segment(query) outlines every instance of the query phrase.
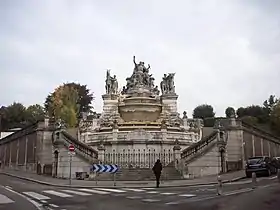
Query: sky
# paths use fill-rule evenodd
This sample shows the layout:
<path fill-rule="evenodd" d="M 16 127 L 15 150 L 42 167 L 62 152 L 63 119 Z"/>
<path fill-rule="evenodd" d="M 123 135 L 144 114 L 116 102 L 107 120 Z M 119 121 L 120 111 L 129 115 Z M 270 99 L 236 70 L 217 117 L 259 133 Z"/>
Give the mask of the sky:
<path fill-rule="evenodd" d="M 28 105 L 37 103 L 42 104 L 48 94 L 58 86 L 66 82 L 76 82 L 87 85 L 94 94 L 95 98 L 93 105 L 99 113 L 102 109 L 102 100 L 101 95 L 105 93 L 105 83 L 106 69 L 111 69 L 112 74 L 116 74 L 120 87 L 125 85 L 125 78 L 131 75 L 134 67 L 133 60 L 135 54 L 137 62 L 142 61 L 152 66 L 150 72 L 155 76 L 155 84 L 159 84 L 164 73 L 175 73 L 175 80 L 176 92 L 179 96 L 178 101 L 178 111 L 181 113 L 186 110 L 190 118 L 194 108 L 198 105 L 207 103 L 213 106 L 217 116 L 224 116 L 225 109 L 229 106 L 236 108 L 253 104 L 261 104 L 271 94 L 280 97 L 280 0 L 172 0 L 143 0 L 139 1 L 117 0 L 81 0 L 77 1 L 71 0 L 50 0 L 46 1 L 28 0 L 0 0 L 0 106 L 18 102 Z"/>

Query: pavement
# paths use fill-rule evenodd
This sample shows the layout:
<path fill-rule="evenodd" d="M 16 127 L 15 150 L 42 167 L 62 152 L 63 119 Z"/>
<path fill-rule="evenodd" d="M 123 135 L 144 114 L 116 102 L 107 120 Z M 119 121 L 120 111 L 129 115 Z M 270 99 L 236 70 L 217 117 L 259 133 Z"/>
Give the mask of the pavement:
<path fill-rule="evenodd" d="M 199 210 L 203 209 L 212 210 L 244 210 L 241 208 L 232 209 L 228 208 L 228 203 L 233 202 L 231 206 L 238 205 L 232 199 L 242 199 L 244 195 L 264 190 L 272 185 L 280 186 L 275 175 L 270 177 L 264 177 L 258 178 L 257 188 L 254 190 L 250 179 L 246 179 L 230 183 L 223 184 L 222 191 L 222 195 L 217 195 L 217 184 L 199 185 L 187 186 L 183 187 L 179 186 L 173 186 L 160 188 L 146 187 L 144 186 L 136 188 L 132 187 L 122 187 L 114 188 L 109 186 L 105 187 L 91 187 L 93 188 L 84 187 L 78 188 L 50 186 L 13 177 L 1 174 L 0 177 L 0 185 L 2 190 L 0 194 L 4 195 L 9 199 L 15 202 L 4 204 L 0 202 L 0 209 L 13 210 L 29 209 L 34 210 L 34 205 L 41 210 L 87 210 L 91 209 L 100 210 L 123 209 L 124 210 L 140 210 L 144 209 L 153 210 L 189 210 Z M 252 197 L 250 202 L 255 201 Z M 18 205 L 16 206 L 6 206 L 8 205 Z M 262 208 L 266 210 L 271 208 Z"/>
<path fill-rule="evenodd" d="M 131 187 L 135 188 L 150 187 L 155 187 L 155 181 L 116 181 L 115 183 L 112 181 L 99 181 L 77 180 L 73 179 L 71 182 L 71 188 L 79 188 L 84 187 L 88 188 L 97 187 L 109 187 L 107 186 L 114 187 Z M 48 176 L 38 175 L 33 173 L 21 171 L 13 170 L 0 170 L 0 174 L 2 174 L 18 178 L 24 180 L 46 185 L 50 186 L 63 187 L 69 187 L 69 180 L 65 179 L 61 179 L 53 178 Z M 217 182 L 217 174 L 212 176 L 208 176 L 201 178 L 182 180 L 161 180 L 161 187 L 171 187 L 182 186 L 180 187 L 189 186 L 199 185 L 216 184 Z M 241 180 L 245 178 L 245 173 L 242 169 L 241 171 L 231 172 L 233 173 L 222 174 L 221 177 L 224 183 L 237 181 Z"/>

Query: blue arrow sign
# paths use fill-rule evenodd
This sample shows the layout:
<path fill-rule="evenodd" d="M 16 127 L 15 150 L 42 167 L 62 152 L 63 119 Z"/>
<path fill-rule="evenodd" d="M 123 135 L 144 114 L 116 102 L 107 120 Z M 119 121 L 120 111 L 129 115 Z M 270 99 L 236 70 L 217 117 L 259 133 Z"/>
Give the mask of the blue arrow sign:
<path fill-rule="evenodd" d="M 119 169 L 119 167 L 117 165 L 113 164 L 93 164 L 91 168 L 91 171 L 94 172 L 99 172 L 112 173 L 116 173 Z"/>

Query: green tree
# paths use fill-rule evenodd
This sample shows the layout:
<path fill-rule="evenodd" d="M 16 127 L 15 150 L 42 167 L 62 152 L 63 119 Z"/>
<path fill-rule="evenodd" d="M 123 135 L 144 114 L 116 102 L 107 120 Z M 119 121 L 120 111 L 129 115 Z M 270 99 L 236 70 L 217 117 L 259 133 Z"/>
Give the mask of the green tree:
<path fill-rule="evenodd" d="M 1 113 L 2 129 L 4 130 L 12 128 L 20 128 L 24 127 L 28 123 L 26 119 L 26 110 L 25 106 L 20 103 L 14 102 L 14 103 L 6 107 L 1 107 Z"/>
<path fill-rule="evenodd" d="M 227 118 L 234 117 L 236 116 L 235 109 L 232 107 L 228 107 L 225 111 L 226 116 Z"/>
<path fill-rule="evenodd" d="M 25 112 L 26 112 L 26 116 L 25 117 L 27 122 L 30 123 L 35 123 L 35 122 L 43 120 L 45 115 L 44 109 L 41 105 L 37 104 L 33 105 L 31 105 L 27 108 Z"/>
<path fill-rule="evenodd" d="M 193 118 L 199 118 L 203 119 L 208 118 L 215 117 L 215 115 L 214 110 L 212 106 L 207 104 L 202 104 L 204 105 L 200 105 L 196 107 L 193 111 Z"/>
<path fill-rule="evenodd" d="M 278 99 L 278 101 L 273 107 L 271 111 L 270 120 L 271 118 L 271 126 L 274 131 L 279 135 L 280 135 L 280 102 Z"/>

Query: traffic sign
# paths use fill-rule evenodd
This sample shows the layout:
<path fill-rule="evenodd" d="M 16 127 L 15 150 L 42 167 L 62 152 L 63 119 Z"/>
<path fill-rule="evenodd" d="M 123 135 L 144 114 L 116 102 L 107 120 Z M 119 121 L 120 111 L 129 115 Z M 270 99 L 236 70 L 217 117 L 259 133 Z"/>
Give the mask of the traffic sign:
<path fill-rule="evenodd" d="M 70 152 L 74 152 L 75 150 L 75 149 L 74 145 L 70 144 L 68 148 L 68 149 Z"/>
<path fill-rule="evenodd" d="M 117 165 L 113 164 L 93 164 L 91 170 L 91 171 L 96 172 L 101 172 L 112 173 L 116 173 L 119 169 L 119 167 Z"/>

